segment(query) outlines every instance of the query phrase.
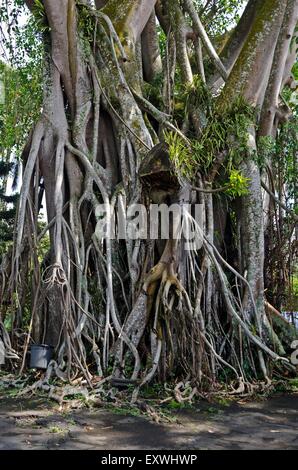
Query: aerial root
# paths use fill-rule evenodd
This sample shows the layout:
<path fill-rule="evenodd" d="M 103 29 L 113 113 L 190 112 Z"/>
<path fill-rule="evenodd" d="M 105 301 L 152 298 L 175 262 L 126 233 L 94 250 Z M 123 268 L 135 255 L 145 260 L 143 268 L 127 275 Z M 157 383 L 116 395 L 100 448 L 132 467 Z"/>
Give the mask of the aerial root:
<path fill-rule="evenodd" d="M 4 350 L 0 352 L 1 353 L 3 353 L 5 358 L 9 360 L 19 360 L 21 359 L 17 352 L 12 348 L 11 341 L 9 336 L 3 323 L 0 320 L 0 348 Z"/>

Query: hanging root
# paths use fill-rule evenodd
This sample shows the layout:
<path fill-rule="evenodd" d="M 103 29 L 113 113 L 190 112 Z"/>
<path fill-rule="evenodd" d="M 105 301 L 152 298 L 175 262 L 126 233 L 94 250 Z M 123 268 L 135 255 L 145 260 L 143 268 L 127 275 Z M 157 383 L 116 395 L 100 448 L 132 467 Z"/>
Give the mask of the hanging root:
<path fill-rule="evenodd" d="M 12 347 L 10 338 L 3 323 L 1 321 L 0 324 L 0 354 L 3 355 L 3 359 L 18 361 L 21 359 L 19 355 Z"/>

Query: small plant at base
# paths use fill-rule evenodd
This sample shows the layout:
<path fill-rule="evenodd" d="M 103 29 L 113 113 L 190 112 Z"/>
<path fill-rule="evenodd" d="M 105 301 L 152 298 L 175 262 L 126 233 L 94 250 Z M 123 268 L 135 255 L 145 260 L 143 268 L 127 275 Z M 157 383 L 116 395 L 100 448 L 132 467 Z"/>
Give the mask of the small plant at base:
<path fill-rule="evenodd" d="M 177 410 L 189 408 L 192 408 L 192 404 L 189 402 L 179 402 L 173 399 L 171 401 L 167 403 L 166 407 L 169 409 L 173 410 Z"/>
<path fill-rule="evenodd" d="M 298 378 L 292 378 L 294 379 L 289 379 L 289 384 L 292 390 L 294 391 L 298 391 Z"/>
<path fill-rule="evenodd" d="M 67 430 L 58 426 L 52 426 L 49 428 L 49 432 L 51 433 L 60 434 L 66 434 L 67 432 Z"/>

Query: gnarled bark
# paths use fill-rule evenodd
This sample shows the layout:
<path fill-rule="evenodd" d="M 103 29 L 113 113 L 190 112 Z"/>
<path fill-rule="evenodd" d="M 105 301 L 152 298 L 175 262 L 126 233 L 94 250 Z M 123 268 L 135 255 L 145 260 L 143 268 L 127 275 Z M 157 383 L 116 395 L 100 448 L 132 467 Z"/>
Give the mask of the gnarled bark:
<path fill-rule="evenodd" d="M 111 364 L 115 376 L 124 378 L 128 376 L 144 385 L 157 374 L 164 380 L 172 377 L 189 378 L 200 388 L 218 381 L 221 367 L 227 367 L 242 384 L 256 373 L 255 356 L 259 357 L 259 368 L 268 380 L 267 361 L 281 359 L 271 348 L 264 308 L 263 264 L 264 260 L 263 217 L 260 172 L 252 153 L 256 151 L 255 122 L 250 119 L 245 130 L 248 140 L 240 162 L 233 162 L 248 180 L 248 193 L 239 199 L 239 246 L 242 254 L 237 261 L 238 271 L 228 261 L 224 248 L 225 236 L 216 238 L 214 223 L 214 197 L 226 190 L 227 185 L 216 187 L 225 173 L 230 135 L 214 151 L 210 165 L 196 160 L 194 139 L 198 145 L 208 134 L 208 123 L 198 123 L 199 110 L 194 105 L 202 92 L 211 99 L 205 88 L 196 91 L 187 41 L 200 39 L 226 82 L 225 87 L 210 114 L 210 103 L 200 103 L 209 121 L 225 113 L 240 97 L 255 107 L 262 103 L 271 69 L 270 84 L 277 82 L 272 65 L 274 48 L 278 40 L 287 2 L 274 0 L 258 1 L 254 17 L 251 10 L 255 3 L 251 0 L 227 50 L 226 65 L 219 59 L 201 23 L 193 2 L 126 0 L 97 1 L 95 9 L 87 2 L 77 4 L 72 0 L 44 0 L 45 14 L 50 27 L 48 32 L 49 52 L 46 56 L 46 74 L 43 109 L 39 120 L 33 131 L 24 171 L 11 273 L 11 294 L 15 296 L 34 285 L 35 291 L 30 329 L 37 340 L 54 344 L 58 365 L 70 379 L 80 372 L 91 386 L 91 374 L 107 374 Z M 125 214 L 125 204 L 143 203 L 147 211 L 151 202 L 162 202 L 168 206 L 201 203 L 203 224 L 199 225 L 190 211 L 183 210 L 184 222 L 202 243 L 191 251 L 175 235 L 179 220 L 173 216 L 168 240 L 112 240 L 97 229 L 98 206 L 117 207 L 118 215 Z M 155 6 L 168 39 L 163 63 L 164 81 L 163 110 L 159 110 L 142 96 L 142 69 L 146 80 L 152 82 L 161 67 L 156 32 Z M 31 269 L 41 274 L 33 279 L 20 277 L 26 228 L 36 244 L 49 231 L 50 250 L 40 266 L 34 243 L 29 250 Z M 170 129 L 180 146 L 178 156 L 187 152 L 193 165 L 193 181 L 188 181 L 173 158 L 173 144 L 152 145 L 165 139 L 164 129 Z M 185 93 L 192 93 L 187 116 L 177 125 L 173 111 L 176 91 L 174 84 L 177 72 Z M 32 221 L 30 214 L 38 212 L 41 179 L 46 200 L 48 224 L 42 233 L 38 232 L 37 217 Z M 227 212 L 234 207 L 223 195 L 220 206 L 228 206 L 223 217 L 223 233 L 232 232 Z M 194 31 L 191 37 L 182 6 L 189 12 Z M 286 45 L 275 49 L 285 64 Z M 114 222 L 109 208 L 105 220 L 108 230 Z M 201 54 L 197 49 L 202 78 L 204 70 Z M 249 352 L 247 362 L 244 366 L 244 350 Z M 31 212 L 32 194 L 35 198 Z"/>

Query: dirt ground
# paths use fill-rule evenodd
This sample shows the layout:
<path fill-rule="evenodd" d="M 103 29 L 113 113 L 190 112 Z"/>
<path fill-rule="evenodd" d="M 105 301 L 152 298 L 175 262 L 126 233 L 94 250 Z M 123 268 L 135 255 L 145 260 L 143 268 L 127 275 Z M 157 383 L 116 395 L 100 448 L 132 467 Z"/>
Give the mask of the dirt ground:
<path fill-rule="evenodd" d="M 165 424 L 157 424 L 141 416 L 123 415 L 101 409 L 93 410 L 81 410 L 62 413 L 41 399 L 34 400 L 11 398 L 0 399 L 0 450 L 9 449 L 35 449 L 130 450 L 134 449 L 151 450 L 192 450 L 217 449 L 298 449 L 298 394 L 276 396 L 265 401 L 243 403 L 234 403 L 228 406 L 212 405 L 202 402 L 192 409 L 183 410 L 175 413 L 176 422 Z"/>

